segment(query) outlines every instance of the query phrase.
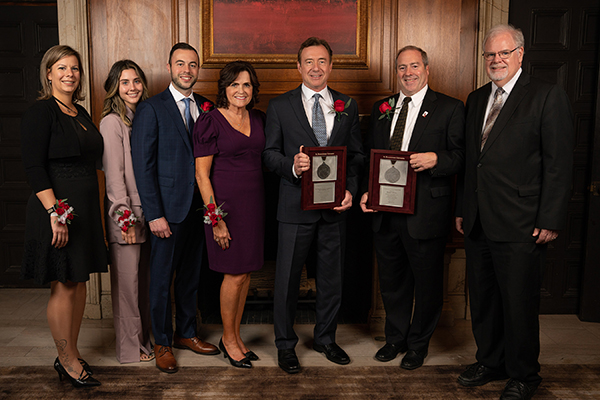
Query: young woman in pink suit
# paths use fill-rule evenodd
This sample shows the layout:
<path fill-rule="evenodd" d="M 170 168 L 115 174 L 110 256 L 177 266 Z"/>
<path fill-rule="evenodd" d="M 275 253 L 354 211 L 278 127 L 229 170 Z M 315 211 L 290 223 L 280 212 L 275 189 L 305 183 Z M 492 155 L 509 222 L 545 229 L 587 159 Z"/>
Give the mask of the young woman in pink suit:
<path fill-rule="evenodd" d="M 100 131 L 104 140 L 103 162 L 106 182 L 105 218 L 107 239 L 109 243 L 111 287 L 111 292 L 116 340 L 116 357 L 120 363 L 129 363 L 154 360 L 154 354 L 150 340 L 149 273 L 150 242 L 146 237 L 146 226 L 137 189 L 132 165 L 130 141 L 132 123 L 137 103 L 149 98 L 145 75 L 139 66 L 131 60 L 122 60 L 114 63 L 104 84 L 106 92 L 100 125 Z"/>

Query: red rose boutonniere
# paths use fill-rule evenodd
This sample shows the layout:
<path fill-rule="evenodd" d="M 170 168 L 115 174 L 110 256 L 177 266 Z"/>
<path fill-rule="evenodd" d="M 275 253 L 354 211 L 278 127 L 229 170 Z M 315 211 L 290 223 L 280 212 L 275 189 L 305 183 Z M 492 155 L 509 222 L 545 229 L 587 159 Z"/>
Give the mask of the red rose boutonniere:
<path fill-rule="evenodd" d="M 200 110 L 201 108 L 202 113 L 206 113 L 210 111 L 212 107 L 212 105 L 210 102 L 206 101 L 200 105 Z"/>
<path fill-rule="evenodd" d="M 129 228 L 135 226 L 138 220 L 131 210 L 127 209 L 122 211 L 118 210 L 114 212 L 119 216 L 117 223 L 119 227 L 123 232 L 127 232 Z"/>
<path fill-rule="evenodd" d="M 392 120 L 392 116 L 394 113 L 395 99 L 391 97 L 388 101 L 384 102 L 379 106 L 379 111 L 383 114 L 379 117 L 379 121 L 380 120 L 385 117 L 390 121 Z"/>
<path fill-rule="evenodd" d="M 333 106 L 329 112 L 330 114 L 334 113 L 338 114 L 336 116 L 337 121 L 341 120 L 342 115 L 347 115 L 349 114 L 344 111 L 350 106 L 352 100 L 351 98 L 345 103 L 341 100 L 337 100 L 335 101 Z"/>

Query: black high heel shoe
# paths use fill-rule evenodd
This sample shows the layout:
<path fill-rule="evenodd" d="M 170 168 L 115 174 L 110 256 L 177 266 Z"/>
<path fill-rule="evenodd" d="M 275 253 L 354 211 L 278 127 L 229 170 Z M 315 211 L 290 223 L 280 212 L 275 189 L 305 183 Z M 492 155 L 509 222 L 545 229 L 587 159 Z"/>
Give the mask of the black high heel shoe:
<path fill-rule="evenodd" d="M 93 372 L 90 366 L 86 361 L 81 358 L 78 358 L 78 360 L 88 375 L 93 375 Z"/>
<path fill-rule="evenodd" d="M 219 347 L 223 353 L 224 354 L 224 358 L 228 358 L 232 366 L 239 368 L 252 368 L 252 365 L 249 359 L 246 357 L 241 360 L 235 360 L 230 357 L 221 339 L 219 343 Z"/>
<path fill-rule="evenodd" d="M 57 372 L 59 376 L 59 380 L 62 381 L 64 376 L 68 379 L 75 388 L 88 387 L 100 386 L 101 384 L 99 381 L 92 377 L 83 369 L 78 379 L 71 377 L 62 365 L 57 357 L 54 364 L 54 368 Z"/>
<path fill-rule="evenodd" d="M 259 357 L 252 351 L 250 350 L 244 354 L 246 358 L 247 358 L 251 361 L 258 361 L 259 359 Z"/>

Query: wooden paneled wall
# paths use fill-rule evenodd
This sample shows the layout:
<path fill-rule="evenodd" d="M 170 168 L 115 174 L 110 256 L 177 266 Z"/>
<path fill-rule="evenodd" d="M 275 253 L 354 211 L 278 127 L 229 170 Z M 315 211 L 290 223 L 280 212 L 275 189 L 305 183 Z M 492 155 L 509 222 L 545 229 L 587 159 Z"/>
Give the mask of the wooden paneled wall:
<path fill-rule="evenodd" d="M 379 99 L 397 92 L 394 61 L 397 50 L 407 44 L 417 45 L 428 52 L 430 63 L 430 85 L 433 89 L 464 100 L 474 88 L 478 0 L 431 0 L 427 1 L 407 0 L 368 0 L 368 12 L 365 17 L 368 28 L 367 51 L 368 69 L 342 69 L 334 67 L 329 82 L 330 86 L 355 98 L 362 114 L 370 113 L 372 104 Z M 103 85 L 111 65 L 119 59 L 128 58 L 138 63 L 146 73 L 152 95 L 164 90 L 170 81 L 166 68 L 169 51 L 173 44 L 182 41 L 190 42 L 202 55 L 202 16 L 206 9 L 207 0 L 173 0 L 169 1 L 147 0 L 89 0 L 92 115 L 95 121 L 99 122 L 104 92 Z M 261 101 L 256 107 L 266 111 L 269 99 L 296 87 L 300 82 L 300 76 L 296 68 L 259 68 L 257 72 L 261 85 Z M 214 100 L 217 92 L 218 69 L 203 68 L 194 90 Z"/>

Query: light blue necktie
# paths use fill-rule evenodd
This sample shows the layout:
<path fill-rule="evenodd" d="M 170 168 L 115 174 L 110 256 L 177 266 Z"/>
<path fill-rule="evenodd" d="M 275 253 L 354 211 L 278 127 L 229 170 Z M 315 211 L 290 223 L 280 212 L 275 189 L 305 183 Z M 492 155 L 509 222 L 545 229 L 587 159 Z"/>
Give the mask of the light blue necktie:
<path fill-rule="evenodd" d="M 183 100 L 185 104 L 185 108 L 184 113 L 185 119 L 189 134 L 192 134 L 193 130 L 194 122 L 192 115 L 191 117 L 190 105 L 190 101 L 192 101 L 188 98 L 184 98 Z"/>
<path fill-rule="evenodd" d="M 326 146 L 327 142 L 327 134 L 325 120 L 322 108 L 321 108 L 319 99 L 322 97 L 317 92 L 314 96 L 314 103 L 312 111 L 312 125 L 313 131 L 318 141 L 320 146 Z"/>

